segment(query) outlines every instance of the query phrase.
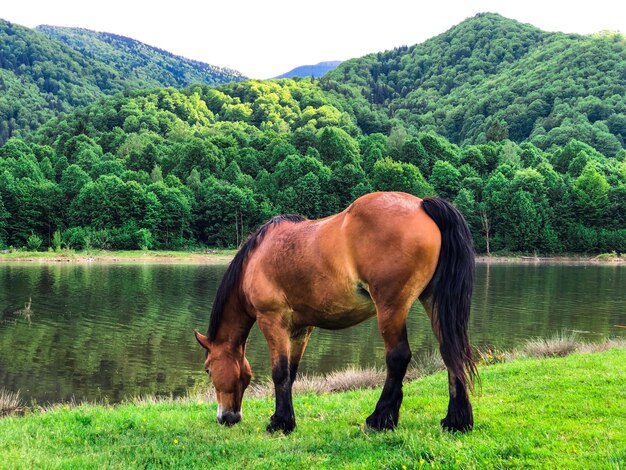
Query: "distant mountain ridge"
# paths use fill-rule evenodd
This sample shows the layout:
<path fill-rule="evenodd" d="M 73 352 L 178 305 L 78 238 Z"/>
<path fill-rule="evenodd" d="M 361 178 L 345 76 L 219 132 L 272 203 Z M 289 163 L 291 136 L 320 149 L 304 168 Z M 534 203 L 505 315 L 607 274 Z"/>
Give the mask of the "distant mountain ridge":
<path fill-rule="evenodd" d="M 195 83 L 215 85 L 246 78 L 238 72 L 182 58 L 131 39 L 118 36 L 70 28 L 41 27 L 37 30 L 28 28 L 0 19 L 0 146 L 11 136 L 25 136 L 59 113 L 70 112 L 79 107 L 87 105 L 105 96 L 126 90 L 152 88 L 167 86 L 183 87 Z M 57 40 L 56 36 L 63 36 L 66 40 Z"/>
<path fill-rule="evenodd" d="M 303 78 L 312 76 L 318 78 L 324 75 L 328 72 L 334 69 L 340 65 L 343 61 L 326 61 L 313 65 L 305 65 L 297 67 L 275 78 L 289 78 L 298 77 Z"/>

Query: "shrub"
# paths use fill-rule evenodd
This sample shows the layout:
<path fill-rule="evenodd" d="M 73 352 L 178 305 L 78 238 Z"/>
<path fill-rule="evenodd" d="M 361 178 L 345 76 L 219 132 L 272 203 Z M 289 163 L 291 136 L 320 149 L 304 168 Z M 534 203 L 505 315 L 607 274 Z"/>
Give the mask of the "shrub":
<path fill-rule="evenodd" d="M 154 238 L 151 232 L 148 229 L 142 228 L 138 230 L 135 235 L 136 237 L 136 242 L 138 246 L 141 250 L 148 250 L 152 247 L 154 242 Z"/>
<path fill-rule="evenodd" d="M 86 245 L 86 230 L 82 227 L 70 227 L 63 232 L 62 238 L 65 242 L 66 246 L 73 249 L 80 250 L 88 248 Z"/>
<path fill-rule="evenodd" d="M 52 247 L 55 252 L 59 252 L 61 249 L 62 242 L 62 238 L 61 234 L 59 230 L 56 230 L 53 235 L 52 242 Z"/>
<path fill-rule="evenodd" d="M 33 233 L 28 237 L 26 245 L 29 251 L 38 251 L 42 244 L 42 238 L 37 235 Z"/>

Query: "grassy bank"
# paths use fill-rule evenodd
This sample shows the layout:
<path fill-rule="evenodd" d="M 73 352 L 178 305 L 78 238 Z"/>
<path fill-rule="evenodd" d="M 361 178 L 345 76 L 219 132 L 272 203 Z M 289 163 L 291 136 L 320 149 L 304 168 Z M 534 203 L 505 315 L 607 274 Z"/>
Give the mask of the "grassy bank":
<path fill-rule="evenodd" d="M 332 394 L 298 393 L 294 401 L 299 426 L 292 435 L 268 435 L 264 430 L 273 407 L 272 397 L 248 399 L 244 402 L 244 422 L 232 428 L 220 427 L 215 420 L 216 405 L 200 399 L 158 403 L 147 401 L 113 407 L 89 405 L 57 407 L 44 411 L 27 411 L 25 416 L 0 419 L 0 462 L 6 468 L 57 467 L 82 468 L 98 467 L 117 468 L 157 467 L 202 468 L 308 468 L 312 467 L 393 468 L 491 468 L 514 467 L 563 468 L 626 468 L 626 348 L 616 347 L 601 352 L 572 354 L 566 357 L 533 359 L 523 358 L 481 367 L 482 382 L 473 398 L 476 428 L 468 434 L 449 434 L 441 431 L 439 421 L 445 414 L 447 403 L 447 381 L 443 371 L 406 384 L 399 428 L 394 432 L 364 433 L 361 426 L 377 400 L 380 390 L 359 390 Z"/>
<path fill-rule="evenodd" d="M 59 252 L 48 251 L 44 252 L 15 251 L 0 253 L 0 261 L 57 262 L 132 262 L 161 263 L 229 263 L 237 250 L 231 249 L 212 249 L 203 251 L 183 251 L 119 250 L 114 251 L 100 250 L 89 250 L 85 251 L 63 250 Z"/>
<path fill-rule="evenodd" d="M 105 250 L 88 250 L 84 251 L 64 250 L 59 252 L 49 251 L 8 251 L 0 253 L 0 261 L 81 262 L 140 262 L 163 263 L 193 263 L 197 262 L 208 263 L 228 263 L 236 253 L 237 249 L 210 249 L 202 251 L 184 251 L 120 250 L 111 251 Z M 586 256 L 580 255 L 527 256 L 508 254 L 496 254 L 491 256 L 477 255 L 476 260 L 480 263 L 570 263 L 574 264 L 619 263 L 626 263 L 626 255 L 613 253 Z"/>

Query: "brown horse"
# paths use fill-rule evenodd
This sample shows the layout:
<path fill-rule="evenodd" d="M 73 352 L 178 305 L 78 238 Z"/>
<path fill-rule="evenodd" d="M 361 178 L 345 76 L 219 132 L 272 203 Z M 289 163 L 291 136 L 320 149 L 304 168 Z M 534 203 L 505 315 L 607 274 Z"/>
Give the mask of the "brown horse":
<path fill-rule="evenodd" d="M 476 371 L 467 334 L 474 269 L 474 256 L 470 233 L 462 216 L 451 204 L 439 198 L 419 199 L 406 193 L 369 193 L 358 199 L 341 213 L 318 220 L 307 220 L 297 216 L 278 216 L 269 221 L 247 240 L 229 266 L 216 295 L 207 336 L 195 331 L 196 339 L 207 351 L 205 367 L 210 374 L 217 394 L 218 408 L 217 419 L 222 425 L 240 422 L 243 394 L 251 379 L 251 368 L 245 356 L 245 345 L 252 325 L 257 322 L 269 345 L 276 406 L 267 431 L 291 432 L 295 427 L 292 388 L 300 361 L 313 328 L 339 329 L 349 327 L 376 315 L 380 332 L 384 340 L 387 375 L 381 396 L 374 411 L 366 420 L 366 426 L 375 429 L 396 428 L 403 394 L 402 383 L 411 355 L 407 339 L 406 318 L 412 304 L 419 298 L 430 318 L 448 374 L 450 398 L 447 415 L 441 422 L 444 430 L 467 431 L 473 427 L 472 409 L 467 395 Z"/>

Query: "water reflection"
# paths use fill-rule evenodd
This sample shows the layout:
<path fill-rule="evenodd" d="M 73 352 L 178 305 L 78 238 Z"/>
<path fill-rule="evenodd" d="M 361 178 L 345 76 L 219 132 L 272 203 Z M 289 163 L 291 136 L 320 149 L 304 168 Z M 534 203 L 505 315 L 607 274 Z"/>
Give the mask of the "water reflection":
<path fill-rule="evenodd" d="M 0 263 L 0 387 L 13 391 L 20 390 L 23 397 L 43 402 L 77 399 L 116 401 L 139 394 L 180 395 L 198 380 L 207 381 L 201 367 L 204 354 L 193 339 L 192 328 L 206 329 L 212 300 L 226 266 L 187 265 L 34 264 Z M 504 265 L 478 265 L 471 323 L 471 340 L 476 345 L 511 348 L 530 337 L 549 336 L 564 330 L 575 331 L 588 338 L 626 335 L 626 331 L 613 325 L 626 325 L 626 268 L 622 266 Z M 304 372 L 327 372 L 350 365 L 383 366 L 383 346 L 375 322 L 374 318 L 356 327 L 341 331 L 314 331 L 301 367 Z M 408 325 L 411 347 L 418 354 L 436 348 L 428 319 L 419 304 L 410 312 Z M 256 326 L 250 337 L 247 353 L 257 378 L 269 375 L 267 344 Z"/>

